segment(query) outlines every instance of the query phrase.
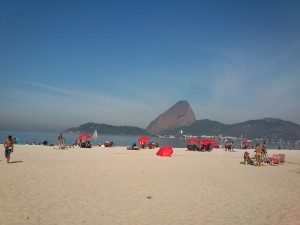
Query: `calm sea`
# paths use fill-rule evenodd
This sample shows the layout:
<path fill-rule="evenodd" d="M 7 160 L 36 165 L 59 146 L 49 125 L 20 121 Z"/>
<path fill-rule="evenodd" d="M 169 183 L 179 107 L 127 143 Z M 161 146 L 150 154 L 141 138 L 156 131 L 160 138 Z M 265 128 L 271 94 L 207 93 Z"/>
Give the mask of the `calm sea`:
<path fill-rule="evenodd" d="M 49 144 L 58 144 L 58 139 L 59 133 L 55 132 L 19 131 L 14 131 L 0 130 L 0 142 L 2 139 L 2 143 L 6 139 L 8 135 L 12 135 L 14 137 L 19 139 L 19 144 L 34 143 L 38 144 L 44 141 L 48 141 Z M 139 136 L 114 135 L 103 135 L 98 133 L 98 138 L 89 138 L 95 146 L 98 142 L 113 141 L 116 146 L 131 146 L 135 141 L 137 144 Z M 169 145 L 180 148 L 182 147 L 186 147 L 186 140 L 182 139 L 171 139 L 167 138 L 149 137 L 151 141 L 159 143 L 160 146 Z M 72 145 L 80 134 L 70 133 L 63 133 L 63 137 L 67 145 Z"/>
<path fill-rule="evenodd" d="M 11 135 L 19 140 L 19 144 L 35 143 L 38 144 L 42 143 L 44 141 L 48 141 L 49 144 L 57 144 L 58 140 L 59 133 L 55 132 L 20 131 L 16 131 L 0 130 L 0 141 L 4 142 L 8 135 Z M 116 146 L 131 146 L 134 142 L 138 142 L 137 140 L 139 136 L 112 135 L 102 135 L 98 133 L 98 138 L 90 138 L 94 146 L 98 143 L 108 141 L 113 141 Z M 168 145 L 177 148 L 186 148 L 187 144 L 187 140 L 183 139 L 175 138 L 167 138 L 149 137 L 150 141 L 157 142 L 160 146 L 164 146 Z M 63 137 L 67 145 L 72 145 L 75 141 L 79 135 L 74 133 L 63 133 Z M 278 143 L 267 143 L 267 148 L 272 149 L 278 149 Z M 286 148 L 290 148 L 293 143 L 282 143 L 281 146 L 286 146 Z M 236 140 L 235 144 L 235 148 L 240 148 L 241 142 Z M 219 141 L 223 148 L 225 140 L 219 140 Z M 300 150 L 300 144 L 295 145 L 295 149 Z M 255 146 L 256 141 L 253 141 L 253 142 Z"/>

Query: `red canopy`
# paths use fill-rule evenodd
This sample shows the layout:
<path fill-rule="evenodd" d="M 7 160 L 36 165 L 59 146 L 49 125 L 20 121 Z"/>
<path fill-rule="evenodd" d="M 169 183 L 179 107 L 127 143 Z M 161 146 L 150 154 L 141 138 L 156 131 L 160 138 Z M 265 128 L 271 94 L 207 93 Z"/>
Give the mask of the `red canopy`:
<path fill-rule="evenodd" d="M 213 144 L 215 142 L 212 140 L 199 140 L 198 144 L 199 143 L 203 145 Z"/>
<path fill-rule="evenodd" d="M 80 134 L 82 135 L 78 136 L 78 139 L 87 139 L 91 137 L 89 134 Z"/>
<path fill-rule="evenodd" d="M 139 137 L 138 140 L 139 143 L 144 143 L 150 140 L 149 139 L 149 138 L 145 136 L 141 136 L 143 137 Z"/>
<path fill-rule="evenodd" d="M 192 138 L 190 139 L 188 139 L 187 142 L 190 143 L 198 143 L 199 141 L 199 140 Z"/>
<path fill-rule="evenodd" d="M 163 146 L 165 147 L 161 147 L 156 154 L 158 156 L 171 156 L 173 152 L 173 150 L 171 146 Z"/>
<path fill-rule="evenodd" d="M 243 145 L 250 145 L 250 142 L 246 141 L 242 142 Z"/>

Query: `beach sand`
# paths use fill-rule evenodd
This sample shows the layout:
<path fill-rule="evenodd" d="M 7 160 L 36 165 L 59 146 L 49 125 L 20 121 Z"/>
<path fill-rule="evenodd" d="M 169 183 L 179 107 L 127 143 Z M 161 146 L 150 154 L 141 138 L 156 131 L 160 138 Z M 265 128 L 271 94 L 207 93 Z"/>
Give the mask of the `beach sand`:
<path fill-rule="evenodd" d="M 257 224 L 295 225 L 300 223 L 300 151 L 269 150 L 269 154 L 281 153 L 285 155 L 286 161 L 283 165 L 273 166 L 267 165 L 259 167 L 240 164 L 244 150 L 239 150 L 232 152 L 216 149 L 211 152 L 192 152 L 185 149 L 174 149 L 173 157 L 160 157 L 156 156 L 157 149 L 146 149 L 138 151 L 129 151 L 124 147 L 82 149 L 56 150 L 52 147 L 16 145 L 15 150 L 11 157 L 11 163 L 7 164 L 3 154 L 0 160 L 0 225 L 21 225 L 25 224 L 36 225 L 97 224 L 160 225 L 218 224 L 227 225 Z M 249 150 L 253 156 L 253 150 Z"/>

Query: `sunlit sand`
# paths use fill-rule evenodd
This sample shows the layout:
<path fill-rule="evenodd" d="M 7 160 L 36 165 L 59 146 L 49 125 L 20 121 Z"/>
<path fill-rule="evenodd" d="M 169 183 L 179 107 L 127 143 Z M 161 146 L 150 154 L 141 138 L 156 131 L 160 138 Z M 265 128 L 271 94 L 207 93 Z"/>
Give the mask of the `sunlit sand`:
<path fill-rule="evenodd" d="M 56 150 L 52 147 L 16 145 L 15 150 L 11 157 L 11 163 L 7 164 L 3 154 L 0 163 L 1 196 L 0 213 L 0 223 L 6 225 L 39 224 L 43 225 L 88 224 L 129 224 L 148 225 L 219 224 L 275 224 L 280 225 L 299 224 L 300 206 L 300 151 L 277 150 L 269 151 L 269 155 L 279 152 L 285 154 L 286 161 L 283 165 L 271 166 L 266 164 L 260 167 L 240 164 L 244 151 L 228 152 L 216 148 L 211 152 L 195 152 L 182 149 L 174 149 L 173 157 L 159 157 L 155 154 L 159 149 L 128 150 L 124 147 L 82 149 Z M 253 150 L 249 151 L 253 155 Z"/>

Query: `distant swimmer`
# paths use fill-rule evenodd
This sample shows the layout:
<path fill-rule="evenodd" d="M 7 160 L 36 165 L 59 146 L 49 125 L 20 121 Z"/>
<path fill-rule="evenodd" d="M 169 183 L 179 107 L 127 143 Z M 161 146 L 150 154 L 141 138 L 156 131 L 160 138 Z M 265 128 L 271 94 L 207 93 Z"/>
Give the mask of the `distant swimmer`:
<path fill-rule="evenodd" d="M 5 151 L 5 156 L 7 160 L 7 163 L 9 163 L 10 158 L 10 154 L 13 152 L 14 144 L 13 146 L 14 142 L 14 141 L 11 135 L 10 134 L 4 143 Z"/>

